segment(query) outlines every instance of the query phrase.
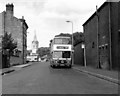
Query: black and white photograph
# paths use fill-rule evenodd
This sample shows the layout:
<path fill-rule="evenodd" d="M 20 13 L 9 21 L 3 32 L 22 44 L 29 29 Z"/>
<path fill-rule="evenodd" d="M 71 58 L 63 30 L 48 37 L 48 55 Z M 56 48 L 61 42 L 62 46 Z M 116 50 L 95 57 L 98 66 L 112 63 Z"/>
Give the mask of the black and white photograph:
<path fill-rule="evenodd" d="M 23 95 L 32 96 L 48 95 L 63 96 L 90 96 L 103 95 L 112 96 L 120 96 L 120 81 L 119 77 L 120 69 L 120 0 L 0 0 L 0 95 L 5 96 L 20 96 L 18 95 L 25 96 Z"/>

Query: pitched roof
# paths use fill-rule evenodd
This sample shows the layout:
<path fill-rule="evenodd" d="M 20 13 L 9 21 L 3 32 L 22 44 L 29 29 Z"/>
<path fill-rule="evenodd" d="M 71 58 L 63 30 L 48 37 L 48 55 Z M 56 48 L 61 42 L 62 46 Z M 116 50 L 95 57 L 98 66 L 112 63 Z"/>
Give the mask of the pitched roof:
<path fill-rule="evenodd" d="M 83 26 L 87 24 L 96 14 L 96 10 L 89 18 L 83 25 Z M 109 2 L 104 2 L 97 10 L 98 13 L 106 4 L 111 3 Z"/>

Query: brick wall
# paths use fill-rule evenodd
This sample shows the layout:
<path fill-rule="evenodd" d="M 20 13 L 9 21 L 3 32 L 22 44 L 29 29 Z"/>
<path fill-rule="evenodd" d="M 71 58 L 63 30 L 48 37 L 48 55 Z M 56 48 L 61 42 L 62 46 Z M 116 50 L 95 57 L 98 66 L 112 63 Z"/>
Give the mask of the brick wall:
<path fill-rule="evenodd" d="M 15 17 L 14 16 L 13 11 L 14 11 L 13 7 L 14 8 L 13 4 L 9 4 L 7 5 L 6 5 L 5 20 L 4 24 L 5 22 L 5 29 L 4 27 L 5 32 L 12 33 L 12 38 L 15 39 L 13 40 L 17 42 L 17 48 L 20 52 L 21 50 L 21 53 L 19 59 L 20 57 L 23 61 L 23 47 L 24 49 L 24 56 L 27 56 L 26 55 L 27 48 L 26 50 L 27 46 L 26 47 L 27 43 L 26 45 L 27 41 L 27 34 L 26 36 L 27 27 L 28 27 L 24 19 L 25 18 L 19 19 Z M 23 32 L 24 34 L 24 46 L 23 43 Z M 25 60 L 24 59 L 25 62 L 26 64 L 26 60 Z M 25 59 L 27 58 L 25 57 Z"/>
<path fill-rule="evenodd" d="M 120 51 L 120 12 L 118 9 L 118 37 L 119 35 L 118 40 L 118 50 L 119 48 L 118 57 L 118 65 L 119 63 L 118 67 L 120 70 L 120 58 L 119 60 L 120 56 L 120 53 L 119 55 Z M 120 3 L 119 1 L 118 8 L 119 9 L 120 9 Z"/>
<path fill-rule="evenodd" d="M 99 19 L 98 24 L 98 30 L 99 36 L 98 41 L 99 47 L 99 62 L 102 67 L 110 66 L 110 43 L 112 47 L 111 51 L 112 55 L 111 53 L 112 60 L 111 58 L 112 64 L 111 68 L 116 69 L 118 67 L 119 61 L 119 45 L 119 41 L 118 24 L 118 10 L 120 10 L 118 7 L 118 3 L 113 2 L 111 3 L 104 3 L 98 10 L 98 15 Z M 85 37 L 86 51 L 86 55 L 87 65 L 90 66 L 96 67 L 97 63 L 97 17 L 95 12 L 83 25 L 84 29 Z M 111 42 L 110 39 L 110 34 L 111 36 Z M 94 41 L 94 45 L 93 43 Z"/>
<path fill-rule="evenodd" d="M 9 16 L 11 15 L 6 12 L 6 14 L 5 18 L 6 16 L 5 21 L 5 32 L 12 33 L 12 38 L 15 39 L 13 40 L 17 42 L 17 47 L 22 53 L 23 47 L 22 34 L 22 30 L 21 21 L 15 17 L 13 16 L 14 17 Z M 19 58 L 22 58 L 22 54 L 21 54 Z M 19 60 L 18 59 L 18 61 L 19 61 Z M 20 63 L 21 63 L 21 62 L 20 61 Z"/>
<path fill-rule="evenodd" d="M 3 21 L 2 23 L 3 17 L 3 13 L 0 13 L 0 37 L 2 35 L 3 29 L 2 31 L 3 27 Z"/>
<path fill-rule="evenodd" d="M 111 34 L 112 38 L 112 43 L 111 41 L 112 45 L 112 65 L 113 69 L 118 69 L 118 67 L 120 63 L 120 52 L 119 54 L 120 46 L 119 48 L 120 44 L 119 37 L 120 39 L 118 29 L 119 29 L 118 26 L 119 25 L 118 22 L 118 13 L 120 10 L 120 6 L 119 8 L 120 4 L 120 3 L 117 3 L 118 2 L 114 3 L 116 2 L 113 3 L 111 5 L 111 23 L 112 29 L 111 27 L 112 34 L 111 32 L 112 36 Z M 119 4 L 119 6 L 117 5 Z"/>
<path fill-rule="evenodd" d="M 22 58 L 11 56 L 10 59 L 10 63 L 11 65 L 18 64 L 22 64 Z"/>
<path fill-rule="evenodd" d="M 2 51 L 0 49 L 0 69 L 2 69 Z"/>
<path fill-rule="evenodd" d="M 96 29 L 97 25 L 97 21 L 95 20 L 97 20 L 95 16 L 94 16 L 92 20 L 87 23 L 84 27 L 85 40 L 86 50 L 86 58 L 87 56 L 86 60 L 87 66 L 91 66 L 95 67 L 97 63 L 97 30 L 96 32 L 97 28 Z"/>
<path fill-rule="evenodd" d="M 1 38 L 4 32 L 4 18 L 5 12 L 1 12 L 3 13 L 0 13 L 0 44 L 2 39 L 3 38 Z M 1 48 L 1 44 L 0 46 Z"/>
<path fill-rule="evenodd" d="M 84 64 L 84 58 L 83 49 L 81 48 L 81 44 L 77 44 L 74 48 L 74 64 L 81 65 L 83 66 Z"/>
<path fill-rule="evenodd" d="M 22 36 L 23 38 L 22 33 L 22 24 L 20 20 L 15 17 L 13 17 L 13 22 L 12 20 L 13 25 L 11 26 L 12 28 L 12 34 L 13 38 L 17 41 L 17 48 L 22 51 L 23 47 L 23 41 Z"/>
<path fill-rule="evenodd" d="M 4 12 L 0 13 L 0 70 L 2 67 L 2 36 L 4 31 L 4 27 L 3 23 L 5 22 L 3 22 L 4 18 Z"/>

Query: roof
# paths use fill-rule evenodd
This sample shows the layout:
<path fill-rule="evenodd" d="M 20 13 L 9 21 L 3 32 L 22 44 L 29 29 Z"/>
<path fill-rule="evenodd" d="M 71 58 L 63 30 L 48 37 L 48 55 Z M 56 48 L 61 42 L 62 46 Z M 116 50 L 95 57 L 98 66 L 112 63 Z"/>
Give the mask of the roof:
<path fill-rule="evenodd" d="M 26 19 L 19 19 L 20 21 L 24 23 L 27 29 L 28 29 L 28 26 L 25 20 Z"/>
<path fill-rule="evenodd" d="M 97 9 L 97 13 L 98 12 L 105 6 L 109 3 L 111 2 L 105 2 Z M 96 14 L 96 10 L 92 15 L 83 25 L 83 26 L 87 24 Z"/>

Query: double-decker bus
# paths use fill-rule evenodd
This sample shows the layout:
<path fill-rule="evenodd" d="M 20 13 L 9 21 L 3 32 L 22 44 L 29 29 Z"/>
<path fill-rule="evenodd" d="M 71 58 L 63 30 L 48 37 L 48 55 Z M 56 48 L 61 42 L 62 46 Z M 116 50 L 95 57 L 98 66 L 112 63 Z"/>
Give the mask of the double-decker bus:
<path fill-rule="evenodd" d="M 61 36 L 56 36 L 58 37 L 54 37 L 53 41 L 52 39 L 51 48 L 51 58 L 50 63 L 51 67 L 64 66 L 66 66 L 70 68 L 72 67 L 72 42 L 71 37 Z"/>

